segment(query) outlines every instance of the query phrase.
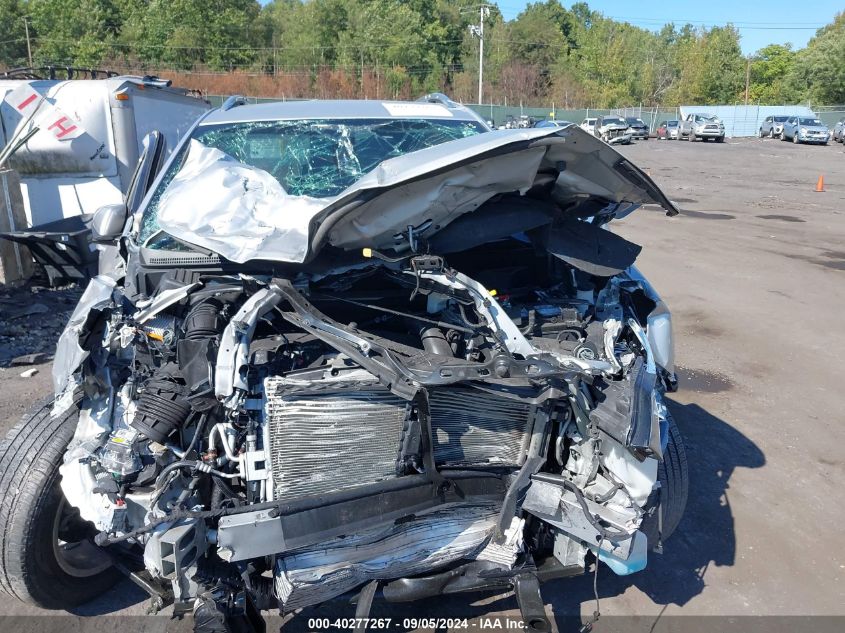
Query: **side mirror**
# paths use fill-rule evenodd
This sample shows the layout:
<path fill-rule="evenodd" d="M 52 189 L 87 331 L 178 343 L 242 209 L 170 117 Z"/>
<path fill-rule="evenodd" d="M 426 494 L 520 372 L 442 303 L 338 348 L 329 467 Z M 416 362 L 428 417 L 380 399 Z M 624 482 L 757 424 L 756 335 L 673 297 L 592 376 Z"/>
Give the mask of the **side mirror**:
<path fill-rule="evenodd" d="M 90 222 L 90 226 L 92 233 L 92 242 L 101 244 L 108 243 L 115 243 L 121 235 L 128 219 L 128 211 L 125 204 L 120 203 L 102 206 L 95 212 Z"/>

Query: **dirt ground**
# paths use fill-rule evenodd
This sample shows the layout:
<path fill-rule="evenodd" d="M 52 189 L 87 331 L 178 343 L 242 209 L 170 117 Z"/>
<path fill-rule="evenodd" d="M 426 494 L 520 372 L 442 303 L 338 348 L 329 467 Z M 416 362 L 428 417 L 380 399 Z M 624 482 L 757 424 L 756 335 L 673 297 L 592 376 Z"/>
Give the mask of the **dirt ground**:
<path fill-rule="evenodd" d="M 638 265 L 673 309 L 681 390 L 669 402 L 686 440 L 692 482 L 686 516 L 662 555 L 653 554 L 645 572 L 620 578 L 601 567 L 597 584 L 602 617 L 594 631 L 841 630 L 845 627 L 845 555 L 842 544 L 845 509 L 841 487 L 845 474 L 845 405 L 841 372 L 845 341 L 845 153 L 840 145 L 821 147 L 797 146 L 775 140 L 743 139 L 723 144 L 643 141 L 619 150 L 648 172 L 683 211 L 672 219 L 649 207 L 616 224 L 618 233 L 645 246 Z M 373 617 L 474 617 L 470 628 L 495 630 L 509 625 L 498 617 L 518 614 L 513 597 L 480 597 L 476 595 L 430 600 L 406 606 L 375 603 Z M 543 587 L 543 597 L 559 631 L 573 631 L 594 611 L 593 577 L 554 581 Z M 31 379 L 18 377 L 22 367 L 0 370 L 0 425 L 11 426 L 27 404 L 49 391 L 49 364 Z M 75 611 L 79 615 L 141 615 L 146 607 L 145 595 L 125 582 L 100 599 Z M 13 625 L 19 631 L 95 629 L 93 620 L 23 618 Z M 308 630 L 308 616 L 352 616 L 355 608 L 343 603 L 293 617 L 292 630 Z M 190 630 L 190 623 L 161 618 L 139 620 L 146 630 Z M 0 614 L 19 615 L 44 613 L 0 596 Z M 97 619 L 96 630 L 126 630 L 126 619 Z M 738 616 L 844 616 L 839 619 L 767 619 Z M 819 174 L 824 174 L 826 192 L 813 192 Z"/>

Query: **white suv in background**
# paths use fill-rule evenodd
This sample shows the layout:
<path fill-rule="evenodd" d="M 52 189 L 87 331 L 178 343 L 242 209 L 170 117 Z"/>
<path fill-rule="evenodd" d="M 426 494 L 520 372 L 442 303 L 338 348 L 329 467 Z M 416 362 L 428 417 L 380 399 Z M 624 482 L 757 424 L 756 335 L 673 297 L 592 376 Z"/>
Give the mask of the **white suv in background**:
<path fill-rule="evenodd" d="M 586 118 L 581 122 L 580 127 L 591 135 L 595 135 L 595 126 L 598 118 Z"/>

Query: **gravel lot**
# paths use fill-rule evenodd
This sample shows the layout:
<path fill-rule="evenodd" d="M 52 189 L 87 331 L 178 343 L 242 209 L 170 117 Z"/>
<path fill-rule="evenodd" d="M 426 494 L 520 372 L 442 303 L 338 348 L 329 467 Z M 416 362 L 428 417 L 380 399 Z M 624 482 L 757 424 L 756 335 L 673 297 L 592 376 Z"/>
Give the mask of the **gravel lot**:
<path fill-rule="evenodd" d="M 649 173 L 683 211 L 674 219 L 648 207 L 616 225 L 619 232 L 645 247 L 638 264 L 673 309 L 681 390 L 672 396 L 671 408 L 686 438 L 691 478 L 690 500 L 684 521 L 662 555 L 652 555 L 647 571 L 624 579 L 601 567 L 597 583 L 603 616 L 595 631 L 723 630 L 741 623 L 735 630 L 843 630 L 845 620 L 736 620 L 672 616 L 821 615 L 845 617 L 845 554 L 841 548 L 845 509 L 840 483 L 845 475 L 845 419 L 841 370 L 845 341 L 845 153 L 839 144 L 826 147 L 795 146 L 775 140 L 744 139 L 723 144 L 647 141 L 620 150 Z M 517 613 L 513 598 L 466 596 L 404 606 L 376 604 L 371 615 L 488 618 Z M 592 576 L 552 582 L 542 588 L 548 611 L 562 631 L 574 630 L 594 611 Z M 49 363 L 33 378 L 20 378 L 21 367 L 0 370 L 0 424 L 10 428 L 26 405 L 49 391 Z M 144 614 L 145 596 L 126 582 L 101 599 L 78 610 L 77 614 Z M 127 630 L 128 619 L 67 622 L 66 618 L 24 618 L 14 624 L 15 630 Z M 354 607 L 334 605 L 293 618 L 291 630 L 305 630 L 308 614 L 353 616 Z M 190 623 L 158 618 L 132 621 L 148 630 L 190 630 Z M 0 614 L 22 615 L 40 613 L 8 598 L 0 596 Z M 824 173 L 827 192 L 814 192 L 817 177 Z"/>

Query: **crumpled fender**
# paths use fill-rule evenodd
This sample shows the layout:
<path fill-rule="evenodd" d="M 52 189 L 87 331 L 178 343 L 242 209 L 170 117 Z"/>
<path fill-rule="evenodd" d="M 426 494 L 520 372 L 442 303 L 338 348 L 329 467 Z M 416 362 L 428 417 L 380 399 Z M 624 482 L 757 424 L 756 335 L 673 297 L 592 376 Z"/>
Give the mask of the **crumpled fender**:
<path fill-rule="evenodd" d="M 80 345 L 80 336 L 91 311 L 95 309 L 100 309 L 114 304 L 113 295 L 115 291 L 116 283 L 115 279 L 102 275 L 92 278 L 58 340 L 52 368 L 52 376 L 55 396 L 58 400 L 70 382 L 73 374 L 78 370 L 82 363 L 90 355 L 90 350 L 83 349 Z"/>

